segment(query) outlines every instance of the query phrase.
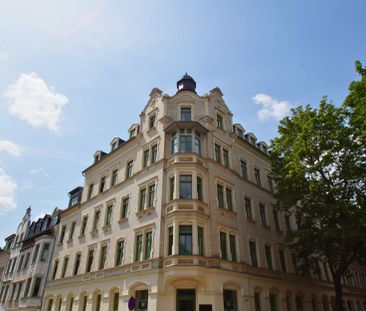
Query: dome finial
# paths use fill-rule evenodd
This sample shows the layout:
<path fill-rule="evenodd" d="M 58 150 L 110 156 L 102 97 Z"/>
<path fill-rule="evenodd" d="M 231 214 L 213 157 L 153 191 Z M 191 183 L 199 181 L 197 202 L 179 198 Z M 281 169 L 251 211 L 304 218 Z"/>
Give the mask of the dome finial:
<path fill-rule="evenodd" d="M 187 90 L 196 93 L 195 88 L 196 90 L 196 83 L 192 77 L 188 75 L 187 71 L 184 76 L 177 82 L 177 93 L 181 91 Z"/>

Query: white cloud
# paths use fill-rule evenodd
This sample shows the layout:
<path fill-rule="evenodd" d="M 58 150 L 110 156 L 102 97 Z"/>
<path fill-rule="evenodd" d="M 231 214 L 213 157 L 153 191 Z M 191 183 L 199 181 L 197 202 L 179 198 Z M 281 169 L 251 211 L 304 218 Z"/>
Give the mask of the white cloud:
<path fill-rule="evenodd" d="M 262 107 L 257 113 L 258 118 L 262 121 L 265 121 L 271 118 L 275 118 L 276 120 L 280 120 L 286 116 L 290 114 L 292 106 L 289 102 L 285 101 L 279 101 L 271 96 L 266 94 L 261 93 L 257 94 L 252 98 L 255 103 L 262 106 Z"/>
<path fill-rule="evenodd" d="M 43 167 L 38 167 L 40 168 L 30 170 L 30 174 L 33 175 L 37 176 L 41 176 L 41 175 L 49 178 L 49 176 Z"/>
<path fill-rule="evenodd" d="M 17 187 L 17 185 L 15 181 L 8 175 L 5 172 L 1 167 L 0 169 L 0 215 L 4 214 L 11 210 L 16 208 L 16 204 L 14 198 L 14 194 Z"/>
<path fill-rule="evenodd" d="M 18 117 L 18 118 L 27 122 L 35 128 L 44 127 L 56 132 L 59 132 L 58 124 L 60 120 L 62 109 L 69 101 L 67 97 L 56 92 L 52 87 L 48 87 L 46 83 L 35 73 L 26 74 L 22 73 L 14 83 L 8 86 L 4 96 L 10 99 L 9 113 Z"/>
<path fill-rule="evenodd" d="M 4 151 L 9 153 L 17 157 L 21 155 L 22 151 L 22 149 L 16 144 L 10 141 L 6 140 L 0 140 L 0 151 Z"/>

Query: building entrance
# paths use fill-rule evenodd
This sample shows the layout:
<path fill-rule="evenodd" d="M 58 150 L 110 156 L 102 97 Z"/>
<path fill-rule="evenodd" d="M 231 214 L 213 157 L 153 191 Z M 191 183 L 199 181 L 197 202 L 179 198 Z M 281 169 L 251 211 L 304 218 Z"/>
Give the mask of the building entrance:
<path fill-rule="evenodd" d="M 196 294 L 195 289 L 177 289 L 176 296 L 176 311 L 196 311 Z"/>

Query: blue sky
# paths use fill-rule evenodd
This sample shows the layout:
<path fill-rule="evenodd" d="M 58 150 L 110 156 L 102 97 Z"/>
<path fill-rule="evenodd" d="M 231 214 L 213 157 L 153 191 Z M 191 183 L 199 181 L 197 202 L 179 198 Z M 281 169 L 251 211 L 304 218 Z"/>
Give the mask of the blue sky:
<path fill-rule="evenodd" d="M 33 217 L 52 211 L 55 206 L 66 208 L 68 191 L 83 183 L 81 171 L 92 163 L 92 154 L 98 149 L 108 149 L 111 139 L 116 136 L 126 138 L 128 126 L 139 120 L 138 116 L 146 103 L 151 89 L 157 87 L 172 96 L 175 92 L 175 82 L 186 71 L 195 78 L 199 95 L 207 93 L 216 86 L 220 87 L 236 121 L 241 123 L 247 131 L 254 132 L 259 139 L 268 141 L 276 135 L 278 118 L 286 114 L 291 106 L 309 104 L 316 106 L 323 95 L 327 95 L 338 105 L 346 95 L 349 82 L 358 78 L 354 70 L 354 61 L 358 59 L 366 63 L 365 17 L 366 2 L 336 0 L 314 1 L 281 0 L 273 1 L 161 1 L 132 1 L 92 0 L 88 1 L 2 0 L 0 6 L 0 246 L 5 237 L 14 232 L 26 208 L 31 204 Z"/>

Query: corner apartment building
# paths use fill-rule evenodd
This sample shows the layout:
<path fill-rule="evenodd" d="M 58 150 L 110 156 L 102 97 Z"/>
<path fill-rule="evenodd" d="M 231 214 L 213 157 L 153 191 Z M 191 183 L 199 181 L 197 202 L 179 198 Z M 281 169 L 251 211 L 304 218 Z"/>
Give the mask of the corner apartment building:
<path fill-rule="evenodd" d="M 56 208 L 53 215 L 46 215 L 36 221 L 31 222 L 31 208 L 28 208 L 17 229 L 16 233 L 10 237 L 12 237 L 11 241 L 7 241 L 6 246 L 10 254 L 7 263 L 2 279 L 0 293 L 0 310 L 23 310 L 32 311 L 41 310 L 42 302 L 42 298 L 46 282 L 51 259 L 51 255 L 54 245 L 55 238 L 54 227 L 57 223 L 58 219 L 58 211 Z"/>
<path fill-rule="evenodd" d="M 196 82 L 186 74 L 177 83 L 177 93 L 171 97 L 155 87 L 151 92 L 149 99 L 140 116 L 140 122 L 130 127 L 128 141 L 117 137 L 111 141 L 109 152 L 97 151 L 94 155 L 94 163 L 84 170 L 85 186 L 71 191 L 69 208 L 60 214 L 59 232 L 44 296 L 43 311 L 73 311 L 126 310 L 131 295 L 137 300 L 135 310 L 220 311 L 248 310 L 279 311 L 285 310 L 316 311 L 331 311 L 333 291 L 328 268 L 321 265 L 315 276 L 301 277 L 296 272 L 296 260 L 284 245 L 284 233 L 295 225 L 292 220 L 274 209 L 273 184 L 267 146 L 265 142 L 258 142 L 254 133 L 247 133 L 241 124 L 233 124 L 233 116 L 223 99 L 223 93 L 217 87 L 201 97 L 196 92 Z M 347 284 L 345 291 L 345 302 L 349 311 L 366 311 L 365 279 L 357 285 Z M 361 267 L 358 275 L 364 275 Z"/>

